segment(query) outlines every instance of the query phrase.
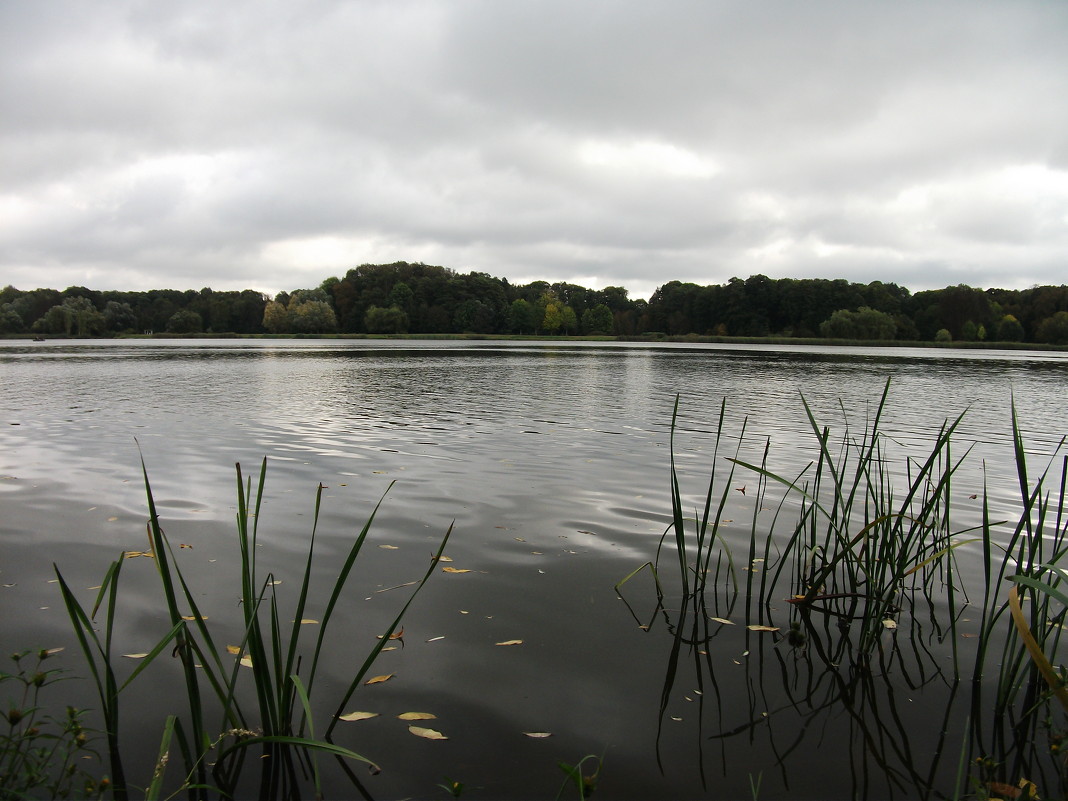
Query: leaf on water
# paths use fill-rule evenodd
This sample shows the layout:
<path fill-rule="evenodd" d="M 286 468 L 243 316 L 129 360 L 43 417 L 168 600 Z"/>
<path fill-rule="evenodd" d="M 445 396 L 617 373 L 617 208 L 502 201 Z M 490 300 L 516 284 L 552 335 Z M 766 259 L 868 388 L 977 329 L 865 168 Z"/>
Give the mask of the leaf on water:
<path fill-rule="evenodd" d="M 409 726 L 409 731 L 416 736 L 426 739 L 435 740 L 446 740 L 449 738 L 440 732 L 432 729 L 420 727 L 412 725 L 413 726 Z"/>
<path fill-rule="evenodd" d="M 54 647 L 56 648 L 45 649 L 45 656 L 52 656 L 64 650 L 64 647 Z"/>
<path fill-rule="evenodd" d="M 586 530 L 578 530 L 577 529 L 578 533 L 596 536 L 596 533 L 592 531 Z"/>
<path fill-rule="evenodd" d="M 776 632 L 780 630 L 780 628 L 771 626 L 761 625 L 754 625 L 756 624 L 747 626 L 747 630 L 762 632 Z"/>
<path fill-rule="evenodd" d="M 974 638 L 978 637 L 978 634 L 974 633 L 962 633 L 961 636 L 963 638 Z"/>
<path fill-rule="evenodd" d="M 443 556 L 438 557 L 437 561 L 442 562 L 453 562 L 453 559 L 450 557 L 445 555 L 441 555 Z"/>
<path fill-rule="evenodd" d="M 273 586 L 281 585 L 284 582 L 281 580 L 273 580 L 268 583 Z"/>
<path fill-rule="evenodd" d="M 188 621 L 194 621 L 198 619 L 203 620 L 207 620 L 208 618 L 207 616 L 203 616 L 199 617 L 192 615 L 188 615 L 186 616 L 182 616 L 182 619 Z"/>
<path fill-rule="evenodd" d="M 436 719 L 436 715 L 430 713 L 418 712 L 409 712 L 398 715 L 397 717 L 402 720 L 425 720 Z"/>
<path fill-rule="evenodd" d="M 398 640 L 403 638 L 404 632 L 403 626 L 400 630 L 389 635 L 389 640 Z M 383 639 L 383 635 L 376 635 L 376 639 Z"/>
<path fill-rule="evenodd" d="M 464 614 L 465 615 L 469 614 L 469 611 L 465 610 L 460 610 L 460 614 Z"/>
<path fill-rule="evenodd" d="M 360 711 L 355 711 L 350 713 L 339 715 L 339 720 L 350 722 L 364 720 L 379 716 L 379 713 Z"/>
<path fill-rule="evenodd" d="M 551 732 L 522 732 L 525 736 L 533 738 L 547 738 L 553 736 Z"/>
<path fill-rule="evenodd" d="M 107 522 L 114 522 L 118 520 L 119 518 L 115 516 L 114 516 L 107 518 Z"/>
<path fill-rule="evenodd" d="M 149 655 L 146 653 L 134 653 L 130 654 L 123 654 L 123 657 L 127 658 L 136 659 L 143 659 Z"/>
<path fill-rule="evenodd" d="M 369 685 L 381 683 L 385 682 L 391 679 L 395 674 L 391 673 L 374 677 L 364 682 L 365 685 Z"/>
<path fill-rule="evenodd" d="M 448 566 L 442 568 L 442 572 L 451 573 L 466 573 L 473 572 L 469 569 L 459 569 Z"/>
<path fill-rule="evenodd" d="M 190 544 L 180 543 L 180 549 L 193 549 L 193 545 Z"/>
<path fill-rule="evenodd" d="M 433 637 L 425 641 L 428 643 L 444 639 L 445 638 L 444 634 L 439 636 Z"/>
<path fill-rule="evenodd" d="M 141 557 L 154 558 L 154 553 L 150 551 L 128 551 L 124 553 L 125 558 L 134 558 Z"/>
<path fill-rule="evenodd" d="M 710 619 L 716 622 L 726 625 L 735 625 L 733 622 L 727 619 L 718 617 L 711 617 Z"/>
<path fill-rule="evenodd" d="M 319 624 L 319 621 L 315 619 L 304 618 L 299 622 L 303 625 Z"/>
<path fill-rule="evenodd" d="M 674 721 L 680 722 L 684 719 L 681 717 L 672 716 L 671 719 Z"/>
<path fill-rule="evenodd" d="M 240 646 L 230 645 L 226 645 L 226 649 L 228 653 L 232 655 L 236 655 L 240 654 L 242 650 Z"/>
<path fill-rule="evenodd" d="M 524 538 L 520 537 L 515 537 L 514 540 L 518 542 L 526 542 L 526 540 Z"/>
<path fill-rule="evenodd" d="M 250 655 L 244 655 L 239 661 L 241 665 L 249 668 L 253 667 L 252 659 Z"/>
<path fill-rule="evenodd" d="M 382 647 L 382 652 L 388 651 L 397 650 L 397 646 L 387 646 L 383 648 Z"/>
<path fill-rule="evenodd" d="M 892 630 L 896 630 L 898 626 L 897 622 L 892 619 L 882 619 L 882 624 L 885 629 Z"/>
<path fill-rule="evenodd" d="M 378 546 L 380 549 L 391 550 L 399 550 L 398 546 L 383 544 Z"/>
<path fill-rule="evenodd" d="M 509 646 L 521 644 L 524 642 L 520 639 L 514 639 L 495 643 L 496 646 Z"/>

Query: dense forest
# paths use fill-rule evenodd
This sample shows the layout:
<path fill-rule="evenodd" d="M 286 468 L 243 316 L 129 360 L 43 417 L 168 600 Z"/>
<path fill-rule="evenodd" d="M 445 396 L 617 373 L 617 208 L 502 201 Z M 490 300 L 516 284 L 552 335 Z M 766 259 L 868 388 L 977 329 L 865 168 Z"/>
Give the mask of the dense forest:
<path fill-rule="evenodd" d="M 384 265 L 361 265 L 314 288 L 281 293 L 273 299 L 257 291 L 155 290 L 141 292 L 95 291 L 83 287 L 21 291 L 9 285 L 0 291 L 0 335 L 115 336 L 125 334 L 405 334 L 518 334 L 555 335 L 791 337 L 866 340 L 1068 343 L 1068 286 L 1036 286 L 1022 290 L 982 289 L 961 285 L 914 293 L 893 283 L 814 279 L 772 279 L 760 274 L 714 286 L 672 281 L 660 286 L 649 300 L 630 299 L 625 288 L 590 289 L 572 284 L 539 281 L 519 286 L 479 271 L 463 274 L 444 267 L 402 262 Z"/>

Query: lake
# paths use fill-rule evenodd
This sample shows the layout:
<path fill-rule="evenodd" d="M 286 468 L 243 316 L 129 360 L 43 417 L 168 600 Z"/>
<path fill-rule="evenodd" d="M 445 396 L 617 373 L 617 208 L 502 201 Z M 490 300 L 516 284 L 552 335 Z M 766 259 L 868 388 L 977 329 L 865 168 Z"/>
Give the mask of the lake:
<path fill-rule="evenodd" d="M 778 634 L 722 625 L 708 642 L 683 648 L 702 657 L 672 661 L 679 589 L 670 589 L 659 613 L 647 570 L 626 584 L 621 601 L 613 586 L 654 555 L 672 514 L 669 479 L 672 408 L 680 395 L 675 451 L 685 504 L 692 510 L 704 501 L 721 403 L 726 401 L 723 454 L 758 462 L 769 438 L 768 469 L 793 477 L 819 454 L 801 394 L 822 426 L 860 436 L 890 378 L 884 423 L 892 465 L 925 456 L 944 422 L 968 411 L 953 439 L 955 459 L 972 449 L 953 482 L 960 529 L 979 521 L 985 482 L 995 519 L 1011 519 L 1020 502 L 1012 449 L 1011 409 L 1014 401 L 1033 471 L 1045 467 L 1068 428 L 1068 354 L 1009 351 L 470 341 L 211 340 L 65 341 L 0 343 L 0 639 L 4 650 L 64 646 L 63 667 L 86 675 L 52 574 L 53 561 L 86 601 L 120 551 L 146 551 L 143 456 L 164 527 L 180 559 L 223 639 L 236 643 L 235 462 L 252 475 L 267 456 L 266 494 L 260 521 L 261 562 L 288 588 L 300 580 L 319 483 L 325 486 L 317 539 L 317 583 L 331 583 L 340 558 L 389 487 L 329 641 L 321 714 L 329 715 L 360 661 L 408 597 L 402 584 L 420 578 L 446 529 L 455 525 L 446 553 L 459 573 L 436 572 L 405 616 L 403 646 L 382 654 L 373 672 L 395 676 L 387 683 L 359 688 L 347 707 L 381 716 L 338 726 L 336 741 L 378 762 L 383 771 L 363 781 L 374 798 L 446 797 L 436 785 L 447 777 L 465 783 L 464 798 L 554 798 L 565 776 L 556 762 L 603 757 L 598 796 L 609 798 L 751 797 L 756 782 L 760 798 L 911 798 L 952 792 L 966 734 L 969 694 L 954 684 L 945 632 L 932 632 L 920 679 L 907 658 L 869 687 L 871 706 L 894 724 L 869 733 L 862 715 L 813 700 L 843 680 L 782 638 L 793 610 L 781 604 Z M 118 651 L 146 652 L 169 627 L 151 558 L 124 564 Z M 124 702 L 134 736 L 126 760 L 134 784 L 148 781 L 165 715 L 166 666 L 137 678 Z M 770 513 L 753 507 L 760 476 L 740 469 L 734 477 L 719 536 L 738 554 Z M 413 738 L 397 713 L 431 711 L 445 742 Z M 71 681 L 58 689 L 60 700 L 96 706 L 88 681 Z M 962 653 L 975 646 L 967 613 L 953 634 Z M 982 566 L 974 545 L 956 550 L 963 574 Z M 330 797 L 349 797 L 353 789 L 337 783 Z"/>

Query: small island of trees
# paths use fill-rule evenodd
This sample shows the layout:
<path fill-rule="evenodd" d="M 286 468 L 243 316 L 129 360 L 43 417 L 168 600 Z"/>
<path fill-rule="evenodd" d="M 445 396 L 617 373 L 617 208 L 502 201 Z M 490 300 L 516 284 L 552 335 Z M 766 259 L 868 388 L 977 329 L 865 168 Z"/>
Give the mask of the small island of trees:
<path fill-rule="evenodd" d="M 1035 286 L 1024 290 L 984 289 L 961 285 L 914 293 L 896 284 L 877 281 L 864 284 L 838 279 L 772 279 L 760 274 L 713 286 L 671 281 L 658 288 L 649 300 L 631 299 L 624 287 L 592 289 L 573 284 L 538 281 L 518 286 L 483 272 L 460 273 L 446 267 L 399 262 L 391 264 L 363 264 L 314 288 L 279 293 L 274 299 L 256 291 L 154 290 L 141 292 L 97 291 L 82 287 L 22 291 L 10 285 L 0 290 L 0 335 L 90 337 L 155 334 L 341 335 L 489 335 L 754 338 L 960 343 L 1037 343 L 1068 346 L 1068 286 Z"/>

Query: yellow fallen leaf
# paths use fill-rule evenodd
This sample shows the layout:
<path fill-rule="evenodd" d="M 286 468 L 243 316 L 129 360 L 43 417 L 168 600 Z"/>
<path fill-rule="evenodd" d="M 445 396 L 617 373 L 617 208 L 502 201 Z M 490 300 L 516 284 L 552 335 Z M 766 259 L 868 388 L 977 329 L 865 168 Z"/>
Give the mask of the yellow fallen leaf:
<path fill-rule="evenodd" d="M 426 640 L 427 643 L 432 642 L 438 641 L 443 639 L 446 637 L 443 635 L 439 635 L 441 636 L 436 636 Z"/>
<path fill-rule="evenodd" d="M 112 516 L 107 519 L 108 522 L 114 522 L 118 520 L 119 518 L 115 516 Z"/>
<path fill-rule="evenodd" d="M 444 562 L 453 562 L 453 560 L 450 556 L 443 555 L 439 557 L 438 556 L 437 561 Z"/>
<path fill-rule="evenodd" d="M 520 639 L 515 639 L 511 640 L 500 642 L 495 643 L 495 645 L 500 646 L 509 646 L 521 644 L 524 642 Z"/>
<path fill-rule="evenodd" d="M 320 621 L 313 619 L 305 618 L 300 621 L 302 625 L 314 624 L 318 624 Z"/>
<path fill-rule="evenodd" d="M 349 713 L 338 716 L 340 720 L 352 722 L 353 721 L 358 721 L 372 718 L 378 716 L 379 713 L 359 711 Z"/>
<path fill-rule="evenodd" d="M 442 572 L 453 573 L 467 573 L 472 571 L 469 569 L 459 569 L 448 566 L 442 568 Z"/>
<path fill-rule="evenodd" d="M 142 659 L 148 656 L 148 653 L 133 653 L 129 654 L 123 654 L 123 657 L 127 658 L 136 659 Z"/>
<path fill-rule="evenodd" d="M 389 640 L 395 640 L 402 639 L 404 634 L 403 626 L 400 630 L 389 635 Z M 383 639 L 382 635 L 377 635 L 377 639 Z"/>
<path fill-rule="evenodd" d="M 186 616 L 182 616 L 182 620 L 193 621 L 198 620 L 197 616 L 190 615 Z M 198 619 L 203 620 L 207 620 L 208 618 L 207 616 L 203 616 Z"/>
<path fill-rule="evenodd" d="M 181 543 L 179 547 L 181 548 L 179 549 L 193 549 L 193 547 L 191 544 L 187 544 Z"/>
<path fill-rule="evenodd" d="M 553 733 L 545 732 L 521 732 L 526 736 L 533 738 L 544 738 L 551 737 Z"/>
<path fill-rule="evenodd" d="M 709 618 L 716 622 L 726 625 L 735 625 L 733 622 L 727 619 L 718 617 Z"/>
<path fill-rule="evenodd" d="M 232 655 L 237 655 L 241 653 L 241 647 L 233 645 L 227 645 L 226 648 L 227 652 Z"/>
<path fill-rule="evenodd" d="M 761 625 L 750 625 L 746 628 L 751 631 L 768 632 L 776 632 L 780 630 L 780 628 L 771 626 Z"/>
<path fill-rule="evenodd" d="M 124 553 L 125 558 L 134 558 L 141 557 L 154 558 L 154 553 L 150 551 L 128 551 Z"/>
<path fill-rule="evenodd" d="M 366 686 L 367 685 L 382 683 L 392 678 L 395 674 L 387 674 L 374 677 L 364 682 Z"/>
<path fill-rule="evenodd" d="M 252 659 L 250 655 L 244 655 L 239 661 L 241 665 L 252 669 L 253 664 Z"/>
<path fill-rule="evenodd" d="M 890 630 L 895 630 L 898 626 L 897 622 L 891 619 L 884 619 L 882 622 L 883 627 Z"/>
<path fill-rule="evenodd" d="M 449 738 L 440 732 L 429 728 L 424 728 L 412 725 L 413 726 L 409 726 L 409 731 L 416 736 L 426 739 L 435 740 L 446 740 Z"/>
<path fill-rule="evenodd" d="M 381 549 L 391 550 L 395 550 L 399 549 L 398 546 L 391 545 L 385 544 L 384 544 L 377 546 Z"/>
<path fill-rule="evenodd" d="M 436 715 L 430 713 L 416 712 L 409 712 L 398 715 L 397 717 L 402 720 L 425 720 L 436 719 Z"/>

